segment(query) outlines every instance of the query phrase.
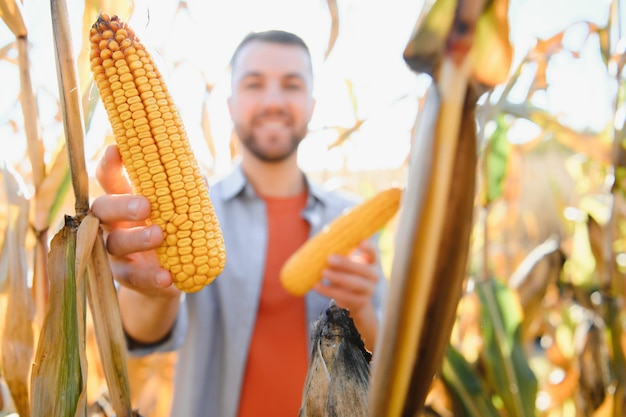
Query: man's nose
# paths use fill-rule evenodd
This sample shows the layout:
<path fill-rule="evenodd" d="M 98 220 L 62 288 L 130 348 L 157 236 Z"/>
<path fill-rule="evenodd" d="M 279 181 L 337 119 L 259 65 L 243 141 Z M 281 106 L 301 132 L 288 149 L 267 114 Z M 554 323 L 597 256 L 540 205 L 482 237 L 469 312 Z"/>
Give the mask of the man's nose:
<path fill-rule="evenodd" d="M 264 104 L 269 107 L 279 107 L 284 105 L 285 101 L 285 95 L 281 85 L 277 83 L 271 83 L 267 85 L 263 99 Z"/>

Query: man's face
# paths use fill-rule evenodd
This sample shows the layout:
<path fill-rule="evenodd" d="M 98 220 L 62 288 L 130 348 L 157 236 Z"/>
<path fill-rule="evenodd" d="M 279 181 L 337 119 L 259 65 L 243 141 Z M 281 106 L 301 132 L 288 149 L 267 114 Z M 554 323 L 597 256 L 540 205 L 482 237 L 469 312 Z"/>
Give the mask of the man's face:
<path fill-rule="evenodd" d="M 232 80 L 232 93 L 228 101 L 229 110 L 236 132 L 242 143 L 252 155 L 265 162 L 279 162 L 294 154 L 300 142 L 307 134 L 307 127 L 312 115 L 315 102 L 312 96 L 312 77 L 309 57 L 303 49 L 296 45 L 287 45 L 253 40 L 241 49 L 233 63 Z"/>

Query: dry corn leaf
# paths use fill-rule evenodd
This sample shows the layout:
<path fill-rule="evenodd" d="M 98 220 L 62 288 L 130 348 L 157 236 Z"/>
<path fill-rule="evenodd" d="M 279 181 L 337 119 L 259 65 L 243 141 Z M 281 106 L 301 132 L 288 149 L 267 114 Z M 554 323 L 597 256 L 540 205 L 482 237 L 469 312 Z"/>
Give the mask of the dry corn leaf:
<path fill-rule="evenodd" d="M 565 261 L 565 256 L 561 250 L 559 240 L 555 237 L 550 237 L 530 252 L 525 259 L 521 262 L 508 280 L 509 287 L 514 290 L 519 300 L 524 316 L 522 324 L 522 333 L 527 341 L 536 336 L 526 334 L 535 320 L 537 315 L 541 312 L 541 308 L 548 286 L 555 284 L 558 280 Z"/>
<path fill-rule="evenodd" d="M 27 36 L 27 30 L 23 16 L 22 8 L 22 4 L 20 0 L 2 0 L 0 3 L 0 17 L 6 24 L 15 36 L 16 38 L 25 37 Z"/>
<path fill-rule="evenodd" d="M 28 52 L 29 42 L 25 36 L 17 39 L 17 45 L 20 81 L 20 100 L 24 123 L 24 130 L 26 137 L 28 149 L 28 153 L 32 169 L 32 179 L 35 190 L 39 187 L 45 175 L 45 164 L 43 154 L 43 145 L 40 139 L 40 134 L 38 122 L 39 118 L 38 115 L 37 102 L 32 83 L 30 73 L 30 61 Z"/>
<path fill-rule="evenodd" d="M 81 228 L 85 227 L 85 234 L 90 243 L 85 247 L 94 249 L 87 254 L 89 258 L 87 292 L 97 343 L 108 388 L 108 393 L 117 417 L 129 417 L 134 415 L 131 407 L 130 388 L 127 366 L 126 344 L 112 275 L 98 219 L 89 213 L 83 220 Z"/>
<path fill-rule="evenodd" d="M 55 157 L 46 175 L 35 193 L 33 208 L 31 215 L 31 222 L 37 242 L 35 248 L 35 256 L 33 269 L 32 288 L 33 297 L 35 301 L 36 310 L 35 323 L 40 328 L 43 321 L 43 317 L 47 308 L 49 293 L 49 284 L 47 275 L 48 231 L 51 223 L 58 213 L 64 201 L 70 186 L 69 177 L 68 156 L 66 147 L 63 145 L 56 153 Z"/>
<path fill-rule="evenodd" d="M 595 410 L 595 412 L 591 415 L 594 417 L 614 417 L 616 414 L 614 414 L 614 407 L 615 393 L 609 392 L 606 396 L 604 401 L 599 408 Z"/>
<path fill-rule="evenodd" d="M 567 402 L 571 400 L 575 394 L 578 387 L 578 382 L 580 377 L 578 369 L 575 366 L 570 368 L 566 369 L 565 368 L 563 377 L 553 382 L 549 382 L 545 389 L 548 394 L 551 401 L 551 407 L 558 408 L 562 407 Z"/>
<path fill-rule="evenodd" d="M 78 287 L 75 266 L 77 222 L 67 215 L 65 225 L 51 240 L 48 262 L 48 270 L 50 282 L 50 302 L 40 335 L 31 377 L 31 393 L 32 415 L 36 417 L 63 416 L 73 416 L 77 417 L 86 415 L 86 402 L 83 394 L 86 388 L 84 381 L 86 372 L 84 348 L 79 343 L 80 333 L 85 331 L 79 324 L 84 322 L 85 311 L 79 311 L 79 300 L 85 298 L 85 289 Z"/>
<path fill-rule="evenodd" d="M 489 88 L 505 82 L 508 78 L 513 57 L 513 49 L 509 37 L 508 6 L 510 0 L 493 0 L 486 2 L 486 6 L 478 19 L 470 53 L 470 58 L 472 62 L 472 78 L 479 83 Z"/>
<path fill-rule="evenodd" d="M 614 246 L 611 240 L 615 236 L 610 231 L 612 224 L 612 219 L 609 219 L 605 225 L 600 224 L 592 215 L 587 215 L 587 229 L 589 240 L 589 245 L 595 261 L 595 266 L 599 279 L 600 287 L 604 289 L 611 288 L 612 279 L 621 280 L 620 273 L 615 260 Z"/>
<path fill-rule="evenodd" d="M 431 75 L 436 73 L 444 55 L 446 39 L 453 23 L 455 14 L 456 0 L 426 0 L 416 24 L 412 38 L 404 50 L 404 59 L 411 69 L 419 73 L 425 73 Z"/>
<path fill-rule="evenodd" d="M 339 17 L 339 11 L 338 7 L 337 0 L 327 0 L 328 9 L 331 21 L 331 26 L 327 48 L 324 54 L 324 59 L 327 59 L 333 49 L 339 35 L 339 28 L 340 24 Z"/>
<path fill-rule="evenodd" d="M 2 169 L 4 178 L 8 215 L 2 251 L 3 270 L 6 271 L 6 289 L 7 295 L 5 316 L 1 344 L 2 371 L 17 411 L 22 416 L 30 416 L 29 395 L 29 375 L 34 349 L 34 333 L 33 329 L 34 303 L 27 282 L 28 269 L 26 255 L 26 236 L 28 232 L 28 221 L 29 201 L 26 197 L 26 190 L 25 185 L 17 173 L 3 164 Z"/>
<path fill-rule="evenodd" d="M 340 127 L 338 126 L 333 128 L 338 132 L 338 137 L 330 144 L 327 147 L 328 150 L 330 150 L 341 145 L 345 142 L 356 132 L 360 129 L 365 120 L 361 119 L 357 119 L 354 125 L 348 128 Z"/>
<path fill-rule="evenodd" d="M 537 67 L 536 73 L 533 79 L 533 84 L 529 92 L 529 98 L 536 90 L 543 90 L 547 88 L 548 82 L 547 84 L 546 72 L 549 58 L 564 48 L 563 47 L 562 42 L 565 32 L 561 31 L 549 38 L 543 39 L 537 39 L 537 42 L 535 46 L 529 53 L 526 59 L 535 63 Z"/>
<path fill-rule="evenodd" d="M 592 415 L 605 401 L 610 382 L 610 358 L 604 338 L 604 327 L 600 317 L 596 317 L 594 313 L 589 313 L 585 319 L 577 326 L 574 340 L 576 345 L 578 366 L 580 374 L 577 409 L 581 411 L 586 415 Z"/>

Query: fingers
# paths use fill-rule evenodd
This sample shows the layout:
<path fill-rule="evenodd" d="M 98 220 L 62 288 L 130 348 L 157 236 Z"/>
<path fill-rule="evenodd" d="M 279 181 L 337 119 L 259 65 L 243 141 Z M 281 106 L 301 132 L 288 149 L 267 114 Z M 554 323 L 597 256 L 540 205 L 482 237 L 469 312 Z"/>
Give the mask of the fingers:
<path fill-rule="evenodd" d="M 328 266 L 323 272 L 323 280 L 314 287 L 317 292 L 329 298 L 333 298 L 339 307 L 358 310 L 364 306 L 369 305 L 379 279 L 378 270 L 376 262 L 376 251 L 374 245 L 370 242 L 364 242 L 356 252 L 349 256 L 334 255 L 329 257 Z"/>
<path fill-rule="evenodd" d="M 358 248 L 352 253 L 352 256 L 361 259 L 364 263 L 374 264 L 377 259 L 377 252 L 375 244 L 370 240 L 365 240 L 360 243 Z"/>
<path fill-rule="evenodd" d="M 128 194 L 132 193 L 132 188 L 128 181 L 124 175 L 122 159 L 120 154 L 116 145 L 109 145 L 105 150 L 105 152 L 96 169 L 96 179 L 107 194 Z"/>
<path fill-rule="evenodd" d="M 161 267 L 155 249 L 163 242 L 163 231 L 156 225 L 147 226 L 146 221 L 150 215 L 150 202 L 144 197 L 135 194 L 124 173 L 123 163 L 116 145 L 109 145 L 96 169 L 96 177 L 105 193 L 94 200 L 91 207 L 92 213 L 100 219 L 101 225 L 105 232 L 106 246 L 109 256 L 112 272 L 115 278 L 121 285 L 142 293 L 159 296 L 168 294 L 173 295 L 179 291 L 172 284 L 171 274 Z"/>
<path fill-rule="evenodd" d="M 106 246 L 109 253 L 114 256 L 125 256 L 132 253 L 148 251 L 157 248 L 163 240 L 163 233 L 158 225 L 129 228 L 119 228 L 111 231 L 108 235 L 106 241 Z"/>
<path fill-rule="evenodd" d="M 93 201 L 91 209 L 94 215 L 99 218 L 103 226 L 108 229 L 144 225 L 146 220 L 150 214 L 150 203 L 145 197 L 129 194 L 118 195 L 112 194 L 105 194 L 98 197 Z"/>
<path fill-rule="evenodd" d="M 144 294 L 163 295 L 165 287 L 170 291 L 176 291 L 168 288 L 172 283 L 171 273 L 161 267 L 155 249 L 163 242 L 163 234 L 159 226 L 153 225 L 130 228 L 117 228 L 108 233 L 106 240 L 106 245 L 110 260 L 113 274 L 118 282 L 122 285 Z"/>
<path fill-rule="evenodd" d="M 142 254 L 134 253 L 122 262 L 118 262 L 112 257 L 112 268 L 117 281 L 123 286 L 147 295 L 165 295 L 169 291 L 176 293 L 178 290 L 172 284 L 171 274 L 166 270 L 161 268 L 158 263 L 158 258 L 150 259 L 155 254 L 152 252 Z"/>

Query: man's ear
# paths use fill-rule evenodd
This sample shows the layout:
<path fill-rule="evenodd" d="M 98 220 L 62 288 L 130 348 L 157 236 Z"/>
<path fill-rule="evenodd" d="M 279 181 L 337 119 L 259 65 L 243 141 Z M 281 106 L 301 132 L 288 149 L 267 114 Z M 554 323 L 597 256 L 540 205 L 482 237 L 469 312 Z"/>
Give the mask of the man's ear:
<path fill-rule="evenodd" d="M 233 111 L 232 113 L 232 95 L 227 97 L 227 103 L 229 114 L 232 120 Z"/>
<path fill-rule="evenodd" d="M 308 115 L 309 120 L 311 120 L 314 113 L 317 101 L 316 100 L 314 96 L 311 103 L 310 114 Z"/>

